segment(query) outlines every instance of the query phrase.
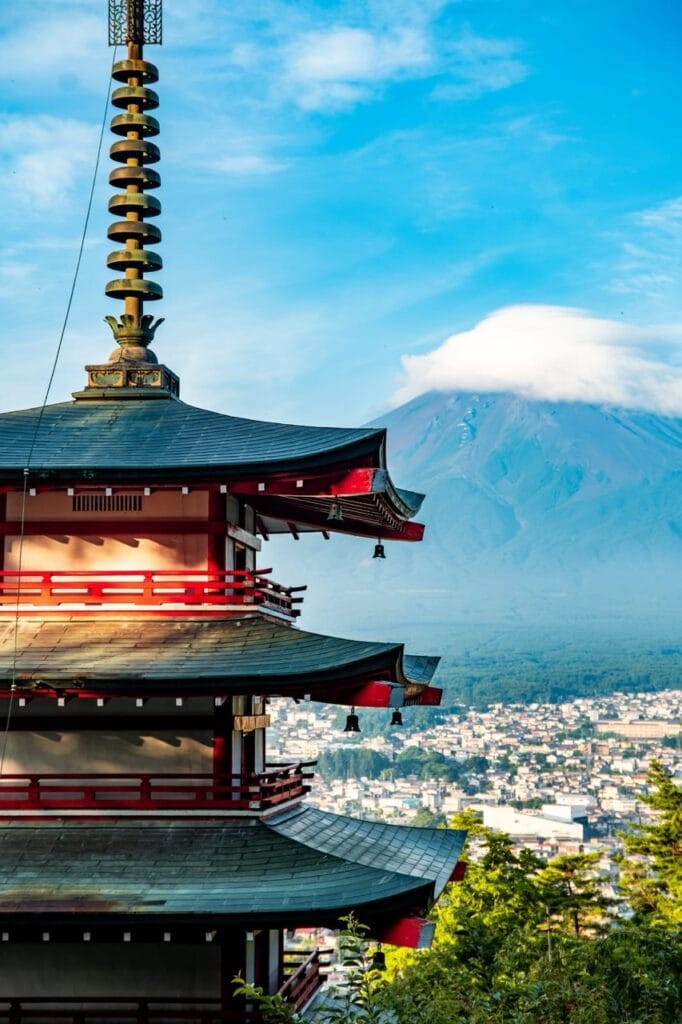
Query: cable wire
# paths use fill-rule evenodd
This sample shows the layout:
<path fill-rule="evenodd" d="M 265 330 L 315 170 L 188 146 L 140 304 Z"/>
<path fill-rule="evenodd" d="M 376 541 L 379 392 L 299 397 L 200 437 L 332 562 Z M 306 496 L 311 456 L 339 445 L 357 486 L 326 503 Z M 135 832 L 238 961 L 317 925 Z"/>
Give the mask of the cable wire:
<path fill-rule="evenodd" d="M 21 575 L 23 559 L 26 508 L 30 468 L 38 437 L 59 361 L 69 320 L 81 265 L 93 204 L 109 107 L 113 79 L 110 73 L 107 91 L 85 217 L 77 257 L 63 321 L 45 392 L 36 422 L 23 473 L 23 487 L 20 517 L 19 547 L 17 561 L 18 566 L 11 681 L 9 701 L 0 756 L 0 777 L 3 773 L 16 690 L 16 679 L 18 656 L 18 633 L 21 593 Z M 113 47 L 112 70 L 116 59 L 117 47 Z"/>

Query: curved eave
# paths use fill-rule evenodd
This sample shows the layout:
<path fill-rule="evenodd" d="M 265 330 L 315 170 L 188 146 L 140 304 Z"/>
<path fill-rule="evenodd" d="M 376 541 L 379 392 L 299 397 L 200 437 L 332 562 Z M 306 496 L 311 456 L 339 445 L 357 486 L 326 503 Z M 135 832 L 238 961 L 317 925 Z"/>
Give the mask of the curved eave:
<path fill-rule="evenodd" d="M 259 490 L 254 490 L 252 485 L 236 486 L 239 492 L 248 494 L 259 518 L 259 528 L 263 534 L 301 530 L 329 531 L 388 539 L 415 541 L 422 540 L 424 528 L 422 524 L 408 522 L 418 513 L 424 498 L 423 494 L 395 488 L 386 469 L 359 468 L 346 474 L 340 479 L 327 481 L 325 488 L 318 493 L 297 492 L 296 486 L 284 481 L 261 482 Z"/>
<path fill-rule="evenodd" d="M 315 808 L 300 806 L 271 819 L 270 828 L 317 850 L 330 853 L 346 851 L 356 863 L 371 866 L 381 865 L 384 869 L 428 881 L 434 885 L 434 896 L 438 896 L 451 877 L 454 866 L 461 855 L 466 832 L 456 830 L 423 828 L 366 821 L 338 815 Z"/>
<path fill-rule="evenodd" d="M 384 920 L 408 910 L 425 911 L 437 895 L 442 878 L 453 869 L 462 846 L 463 834 L 377 825 L 303 809 L 294 820 L 185 822 L 141 821 L 60 821 L 0 824 L 0 918 L 5 921 L 32 920 L 81 923 L 86 920 L 145 922 L 273 922 L 281 926 L 311 924 L 334 926 L 339 918 L 353 909 L 362 921 Z M 25 871 L 27 849 L 31 851 L 31 874 Z"/>
<path fill-rule="evenodd" d="M 8 619 L 0 622 L 0 684 L 7 690 L 13 679 L 20 691 L 38 696 L 64 692 L 93 696 L 220 696 L 236 692 L 266 693 L 296 696 L 321 692 L 340 704 L 352 704 L 358 689 L 377 679 L 401 687 L 403 704 L 411 686 L 422 691 L 426 684 L 424 674 L 413 677 L 406 668 L 402 645 L 349 640 L 302 631 L 258 616 L 220 619 L 185 618 L 155 619 L 75 615 L 18 620 Z"/>

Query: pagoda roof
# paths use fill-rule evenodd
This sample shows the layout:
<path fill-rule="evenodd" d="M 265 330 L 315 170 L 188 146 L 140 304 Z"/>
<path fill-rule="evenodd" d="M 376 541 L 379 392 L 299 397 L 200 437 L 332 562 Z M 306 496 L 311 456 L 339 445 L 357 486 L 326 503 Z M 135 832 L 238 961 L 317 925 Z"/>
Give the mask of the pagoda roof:
<path fill-rule="evenodd" d="M 49 820 L 38 823 L 10 822 L 0 824 L 0 917 L 5 921 L 40 918 L 41 925 L 90 921 L 140 923 L 161 919 L 164 924 L 242 921 L 283 925 L 333 925 L 352 909 L 363 922 L 401 912 L 427 909 L 452 873 L 462 848 L 465 832 L 398 827 L 346 818 L 306 808 L 264 820 L 215 820 L 204 823 L 147 819 L 135 821 Z"/>
<path fill-rule="evenodd" d="M 120 397 L 90 398 L 0 414 L 0 484 L 19 486 L 29 460 L 32 480 L 42 486 L 134 486 L 191 484 L 235 486 L 256 509 L 263 534 L 292 528 L 335 531 L 407 540 L 420 540 L 424 530 L 420 524 L 406 524 L 420 509 L 424 495 L 395 487 L 386 468 L 384 429 L 318 427 L 252 420 L 202 409 L 168 396 Z M 343 498 L 343 517 L 329 515 L 334 502 Z"/>
<path fill-rule="evenodd" d="M 30 466 L 35 473 L 88 472 L 87 481 L 117 477 L 139 479 L 142 470 L 147 478 L 176 472 L 184 477 L 197 474 L 201 479 L 217 474 L 219 479 L 237 469 L 240 473 L 287 472 L 308 466 L 318 468 L 353 459 L 367 459 L 377 466 L 383 465 L 385 430 L 373 428 L 350 429 L 293 425 L 240 418 L 196 407 L 174 398 L 146 398 L 134 399 L 90 399 L 48 405 L 42 413 L 40 408 L 0 413 L 0 473 L 13 476 L 22 472 L 35 437 Z"/>
<path fill-rule="evenodd" d="M 257 615 L 222 619 L 177 617 L 165 619 L 77 613 L 71 615 L 6 619 L 0 622 L 0 681 L 4 679 L 6 688 L 14 678 L 18 687 L 37 696 L 50 691 L 103 695 L 154 696 L 181 694 L 188 697 L 246 692 L 322 696 L 327 700 L 353 704 L 353 693 L 366 682 L 383 680 L 404 688 L 408 702 L 425 689 L 435 672 L 439 658 L 406 656 L 402 644 L 351 640 L 304 631 Z"/>

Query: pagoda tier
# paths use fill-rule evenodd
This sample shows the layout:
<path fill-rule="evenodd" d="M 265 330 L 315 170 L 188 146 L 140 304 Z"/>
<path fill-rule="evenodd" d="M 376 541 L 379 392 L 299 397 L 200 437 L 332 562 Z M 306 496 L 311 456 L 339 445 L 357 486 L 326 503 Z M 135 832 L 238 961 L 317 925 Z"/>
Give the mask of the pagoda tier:
<path fill-rule="evenodd" d="M 242 419 L 190 406 L 167 394 L 141 396 L 133 390 L 134 397 L 88 398 L 46 407 L 0 414 L 0 485 L 8 489 L 20 487 L 31 448 L 31 485 L 34 490 L 64 486 L 74 489 L 191 486 L 243 497 L 255 511 L 258 530 L 266 537 L 270 532 L 315 530 L 412 541 L 422 539 L 423 525 L 409 521 L 419 511 L 423 495 L 395 488 L 385 465 L 386 433 L 381 429 L 348 429 L 299 426 Z"/>
<path fill-rule="evenodd" d="M 440 659 L 405 655 L 403 645 L 350 640 L 308 632 L 257 616 L 238 618 L 192 618 L 150 619 L 100 613 L 46 618 L 23 617 L 16 623 L 10 619 L 0 620 L 0 694 L 8 695 L 11 690 L 24 697 L 92 698 L 135 697 L 225 698 L 236 694 L 282 696 L 356 706 L 401 707 L 407 704 L 439 704 L 442 691 L 429 685 Z"/>
<path fill-rule="evenodd" d="M 228 925 L 271 927 L 337 927 L 339 918 L 353 911 L 379 935 L 400 917 L 426 911 L 450 877 L 462 847 L 464 832 L 396 827 L 348 818 L 300 806 L 270 819 L 210 821 L 82 821 L 71 819 L 0 824 L 0 921 L 12 939 L 49 929 L 51 941 L 59 936 L 82 941 L 82 929 L 97 930 L 96 938 L 120 939 L 124 929 L 139 929 L 136 937 L 175 928 L 189 938 Z M 31 873 L 26 875 L 26 851 L 30 851 Z"/>

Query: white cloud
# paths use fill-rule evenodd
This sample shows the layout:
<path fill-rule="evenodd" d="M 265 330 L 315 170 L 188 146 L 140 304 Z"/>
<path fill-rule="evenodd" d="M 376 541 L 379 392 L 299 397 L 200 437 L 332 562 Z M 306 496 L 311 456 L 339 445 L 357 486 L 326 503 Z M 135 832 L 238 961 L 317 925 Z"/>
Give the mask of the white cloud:
<path fill-rule="evenodd" d="M 285 74 L 301 106 L 307 109 L 350 106 L 373 95 L 377 85 L 390 80 L 418 76 L 431 66 L 433 58 L 428 40 L 424 32 L 417 28 L 410 27 L 382 32 L 340 25 L 328 29 L 306 32 L 290 43 L 285 54 Z"/>
<path fill-rule="evenodd" d="M 267 176 L 285 169 L 287 165 L 283 162 L 279 162 L 269 157 L 256 153 L 231 153 L 217 158 L 206 163 L 206 168 L 212 172 L 240 177 Z"/>
<path fill-rule="evenodd" d="M 71 2 L 63 11 L 55 12 L 46 8 L 43 15 L 27 4 L 30 15 L 24 23 L 4 34 L 3 45 L 3 58 L 0 64 L 0 79 L 25 81 L 29 84 L 48 78 L 54 82 L 66 78 L 78 84 L 102 90 L 106 85 L 109 67 L 107 56 L 107 26 L 101 15 L 83 11 Z"/>
<path fill-rule="evenodd" d="M 97 128 L 83 122 L 44 115 L 30 117 L 0 115 L 0 185 L 13 199 L 15 204 L 39 211 L 52 209 L 57 217 L 67 204 L 72 192 L 81 184 L 81 175 L 94 168 L 96 149 Z"/>
<path fill-rule="evenodd" d="M 470 330 L 451 335 L 435 350 L 424 355 L 406 355 L 401 359 L 407 380 L 394 396 L 398 404 L 426 391 L 512 391 L 532 398 L 566 402 L 572 400 L 612 404 L 632 408 L 646 408 L 669 414 L 682 414 L 682 325 L 644 328 L 592 316 L 578 309 L 544 305 L 518 305 L 495 311 Z"/>
<path fill-rule="evenodd" d="M 521 81 L 530 73 L 528 67 L 520 58 L 521 45 L 518 40 L 481 36 L 466 27 L 455 37 L 448 38 L 435 22 L 442 4 L 398 5 L 391 9 L 369 10 L 367 22 L 363 25 L 339 23 L 322 28 L 298 30 L 283 47 L 284 92 L 305 109 L 339 110 L 380 97 L 384 88 L 394 82 L 434 78 L 433 97 L 458 100 L 474 98 L 486 92 L 502 90 Z"/>
<path fill-rule="evenodd" d="M 677 197 L 662 203 L 655 207 L 644 210 L 638 215 L 637 219 L 641 225 L 658 229 L 678 237 L 682 231 L 682 197 Z"/>

